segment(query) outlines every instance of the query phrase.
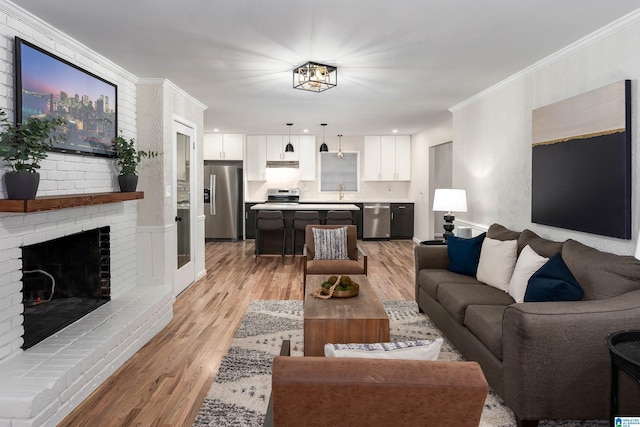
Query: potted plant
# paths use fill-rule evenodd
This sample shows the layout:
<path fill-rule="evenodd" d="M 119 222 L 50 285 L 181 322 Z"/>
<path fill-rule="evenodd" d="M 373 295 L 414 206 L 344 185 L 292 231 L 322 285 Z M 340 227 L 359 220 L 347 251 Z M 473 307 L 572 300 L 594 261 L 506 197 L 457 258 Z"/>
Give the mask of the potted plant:
<path fill-rule="evenodd" d="M 120 188 L 122 192 L 132 192 L 136 190 L 138 180 L 137 171 L 137 167 L 142 158 L 152 158 L 159 154 L 154 151 L 136 151 L 134 138 L 126 139 L 121 136 L 117 136 L 112 141 L 116 156 L 117 163 L 120 169 L 120 173 L 118 177 Z"/>
<path fill-rule="evenodd" d="M 64 140 L 66 135 L 53 133 L 58 127 L 66 124 L 65 120 L 59 117 L 51 119 L 45 118 L 29 117 L 25 122 L 13 124 L 8 119 L 6 112 L 0 109 L 0 126 L 4 131 L 0 136 L 0 156 L 11 170 L 4 175 L 5 183 L 9 199 L 27 200 L 35 198 L 39 182 L 40 176 L 37 171 L 40 167 L 40 162 L 47 157 L 47 152 L 53 148 L 53 144 Z"/>

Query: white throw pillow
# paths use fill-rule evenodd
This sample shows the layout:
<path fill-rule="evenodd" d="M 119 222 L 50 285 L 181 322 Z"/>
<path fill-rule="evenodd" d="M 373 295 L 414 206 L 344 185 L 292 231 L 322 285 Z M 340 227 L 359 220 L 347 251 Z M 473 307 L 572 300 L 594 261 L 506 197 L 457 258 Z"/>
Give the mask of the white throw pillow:
<path fill-rule="evenodd" d="M 442 337 L 434 340 L 420 340 L 401 342 L 362 344 L 325 344 L 324 351 L 326 357 L 347 357 L 362 358 L 385 359 L 422 360 L 437 360 L 443 341 Z"/>
<path fill-rule="evenodd" d="M 509 286 L 509 295 L 518 303 L 523 303 L 528 283 L 530 277 L 550 259 L 537 254 L 528 244 L 521 252 L 516 264 Z"/>
<path fill-rule="evenodd" d="M 488 285 L 504 291 L 508 292 L 509 283 L 517 260 L 517 240 L 511 240 L 502 241 L 489 238 L 485 238 L 482 245 L 476 277 L 478 280 Z"/>

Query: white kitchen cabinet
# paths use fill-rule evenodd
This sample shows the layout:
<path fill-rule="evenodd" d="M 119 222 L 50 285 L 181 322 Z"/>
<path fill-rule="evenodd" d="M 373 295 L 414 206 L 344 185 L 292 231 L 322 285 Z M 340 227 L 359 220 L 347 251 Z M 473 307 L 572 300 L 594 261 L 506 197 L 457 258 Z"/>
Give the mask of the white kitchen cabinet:
<path fill-rule="evenodd" d="M 299 160 L 299 135 L 291 135 L 290 140 L 288 135 L 268 135 L 266 140 L 267 148 L 267 161 L 292 160 Z M 286 152 L 285 150 L 289 140 L 294 148 L 294 152 Z"/>
<path fill-rule="evenodd" d="M 315 136 L 311 135 L 299 135 L 299 163 L 300 181 L 316 181 L 316 149 Z"/>
<path fill-rule="evenodd" d="M 365 136 L 365 166 L 364 181 L 410 181 L 410 176 L 411 157 L 410 148 L 410 136 L 406 135 L 398 136 Z"/>
<path fill-rule="evenodd" d="M 247 138 L 247 157 L 246 161 L 247 175 L 247 181 L 266 181 L 267 142 L 267 136 L 261 135 L 249 135 Z"/>
<path fill-rule="evenodd" d="M 244 135 L 240 134 L 230 134 L 206 133 L 203 135 L 204 139 L 203 156 L 204 160 L 243 160 Z"/>
<path fill-rule="evenodd" d="M 381 136 L 364 136 L 364 181 L 380 181 L 380 165 L 381 161 L 380 152 L 380 144 Z"/>

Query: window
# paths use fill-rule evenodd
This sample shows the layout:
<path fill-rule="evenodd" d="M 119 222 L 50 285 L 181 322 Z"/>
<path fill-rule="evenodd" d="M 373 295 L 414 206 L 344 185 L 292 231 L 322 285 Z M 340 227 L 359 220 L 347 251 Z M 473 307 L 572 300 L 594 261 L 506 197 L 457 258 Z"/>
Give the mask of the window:
<path fill-rule="evenodd" d="M 355 192 L 359 191 L 359 152 L 343 152 L 344 156 L 342 158 L 338 157 L 336 152 L 320 152 L 320 192 L 348 191 Z"/>

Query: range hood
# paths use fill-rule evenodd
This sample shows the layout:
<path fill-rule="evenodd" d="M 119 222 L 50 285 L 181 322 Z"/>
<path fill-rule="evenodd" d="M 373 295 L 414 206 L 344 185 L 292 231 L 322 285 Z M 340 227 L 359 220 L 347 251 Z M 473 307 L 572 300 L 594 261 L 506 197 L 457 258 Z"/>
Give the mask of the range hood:
<path fill-rule="evenodd" d="M 299 168 L 299 162 L 296 160 L 270 160 L 272 161 L 267 161 L 266 164 L 267 168 Z"/>

